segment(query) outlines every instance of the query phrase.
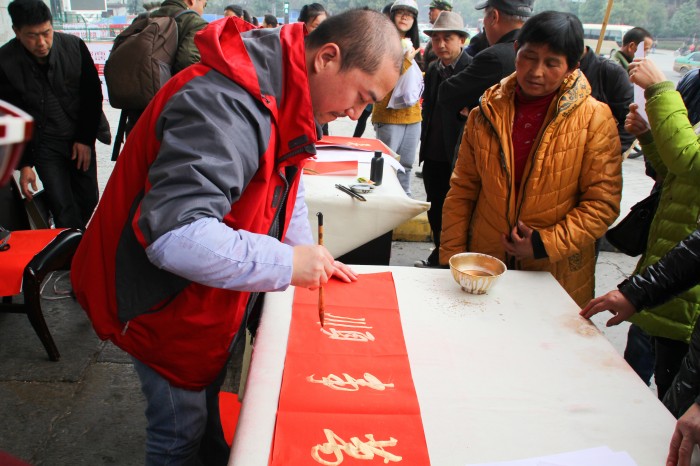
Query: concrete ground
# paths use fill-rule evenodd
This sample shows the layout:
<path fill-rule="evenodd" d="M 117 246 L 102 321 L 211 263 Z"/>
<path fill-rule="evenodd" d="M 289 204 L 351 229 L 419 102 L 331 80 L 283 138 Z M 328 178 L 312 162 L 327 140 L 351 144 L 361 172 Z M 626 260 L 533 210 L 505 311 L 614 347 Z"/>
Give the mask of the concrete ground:
<path fill-rule="evenodd" d="M 34 465 L 142 465 L 145 434 L 144 401 L 129 357 L 113 346 L 98 339 L 84 313 L 71 298 L 62 299 L 60 292 L 69 288 L 67 277 L 53 277 L 45 285 L 43 307 L 47 322 L 62 356 L 60 362 L 50 362 L 25 316 L 17 314 L 0 314 L 0 434 L 0 448 Z M 637 260 L 618 253 L 602 252 L 596 269 L 597 295 L 613 289 L 634 267 Z M 647 195 L 652 183 L 644 174 L 643 162 L 639 159 L 624 161 L 623 215 L 630 206 Z M 395 242 L 392 246 L 391 265 L 411 266 L 415 260 L 427 258 L 432 245 L 427 242 Z M 605 330 L 604 323 L 608 315 L 595 320 L 616 349 L 621 352 L 625 346 L 626 325 Z M 114 165 L 109 160 L 110 148 L 100 144 L 98 162 L 101 190 L 105 184 Z M 355 123 L 344 119 L 331 125 L 331 134 L 351 135 Z M 420 178 L 413 181 L 414 198 L 424 199 L 424 190 Z M 105 105 L 114 132 L 118 118 L 117 112 Z M 368 126 L 364 136 L 373 137 L 373 130 Z"/>

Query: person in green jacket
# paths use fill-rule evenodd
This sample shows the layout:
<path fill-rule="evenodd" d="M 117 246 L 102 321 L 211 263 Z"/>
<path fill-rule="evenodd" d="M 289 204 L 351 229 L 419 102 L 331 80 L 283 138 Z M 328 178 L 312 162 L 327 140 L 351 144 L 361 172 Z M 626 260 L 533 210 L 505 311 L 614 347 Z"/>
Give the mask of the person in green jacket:
<path fill-rule="evenodd" d="M 640 27 L 636 27 L 629 30 L 623 37 L 623 43 L 621 48 L 611 55 L 611 60 L 612 60 L 620 64 L 625 70 L 629 72 L 629 65 L 633 60 L 640 45 L 644 50 L 644 57 L 650 51 L 654 40 L 650 32 Z"/>
<path fill-rule="evenodd" d="M 178 27 L 178 47 L 172 71 L 173 75 L 190 65 L 200 61 L 200 53 L 194 43 L 194 37 L 196 33 L 205 27 L 209 23 L 201 17 L 207 4 L 207 0 L 165 0 L 159 9 L 150 14 L 151 17 L 174 17 L 183 10 L 193 10 L 197 14 L 182 14 L 175 19 Z"/>
<path fill-rule="evenodd" d="M 680 95 L 653 62 L 647 59 L 636 59 L 629 66 L 631 81 L 645 89 L 646 107 L 649 124 L 638 114 L 636 104 L 631 104 L 624 128 L 638 137 L 647 160 L 663 180 L 659 205 L 651 225 L 646 249 L 637 266 L 635 273 L 639 273 L 658 260 L 684 238 L 697 228 L 700 215 L 700 192 L 697 181 L 700 176 L 700 143 L 697 132 L 690 123 L 684 103 Z M 688 343 L 694 324 L 700 314 L 700 286 L 696 286 L 664 304 L 650 309 L 643 310 L 629 319 L 632 323 L 624 357 L 640 375 L 639 367 L 644 365 L 644 357 L 633 355 L 635 347 L 645 338 L 644 332 L 651 336 L 654 353 L 653 369 L 659 397 L 662 398 L 672 382 L 688 349 Z"/>

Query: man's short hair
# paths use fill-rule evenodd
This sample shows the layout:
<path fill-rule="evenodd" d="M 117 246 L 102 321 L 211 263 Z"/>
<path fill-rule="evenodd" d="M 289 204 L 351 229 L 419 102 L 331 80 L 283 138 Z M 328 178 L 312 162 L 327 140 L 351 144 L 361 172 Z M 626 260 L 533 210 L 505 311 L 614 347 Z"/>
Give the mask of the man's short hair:
<path fill-rule="evenodd" d="M 634 27 L 624 34 L 622 42 L 624 46 L 633 43 L 638 44 L 644 41 L 647 37 L 654 39 L 650 32 L 643 28 L 639 27 Z"/>
<path fill-rule="evenodd" d="M 578 64 L 583 53 L 584 46 L 583 35 L 583 27 L 579 19 L 574 15 L 569 13 L 550 11 L 545 11 L 529 18 L 520 30 L 517 40 L 518 46 L 521 47 L 528 43 L 547 45 L 554 52 L 566 56 L 567 65 L 569 70 L 575 69 Z"/>
<path fill-rule="evenodd" d="M 400 70 L 403 58 L 403 51 L 397 29 L 387 17 L 376 11 L 364 9 L 353 9 L 337 15 L 333 16 L 322 22 L 313 32 L 306 36 L 306 47 L 312 50 L 317 49 L 328 43 L 336 43 L 340 49 L 341 55 L 341 71 L 347 71 L 351 69 L 358 69 L 366 73 L 373 73 L 377 71 L 386 57 L 394 62 L 396 70 Z M 358 31 L 372 31 L 371 34 L 358 33 Z"/>
<path fill-rule="evenodd" d="M 242 18 L 243 16 L 243 10 L 242 6 L 235 4 L 230 4 L 224 8 L 224 11 L 229 10 L 227 11 L 232 11 L 236 16 Z"/>
<path fill-rule="evenodd" d="M 277 19 L 274 15 L 270 14 L 265 14 L 264 17 L 264 21 L 267 25 L 277 27 L 278 23 Z"/>
<path fill-rule="evenodd" d="M 13 0 L 8 6 L 8 11 L 12 20 L 12 24 L 15 28 L 20 29 L 25 26 L 32 26 L 44 23 L 48 21 L 52 23 L 52 16 L 49 7 L 41 0 Z"/>

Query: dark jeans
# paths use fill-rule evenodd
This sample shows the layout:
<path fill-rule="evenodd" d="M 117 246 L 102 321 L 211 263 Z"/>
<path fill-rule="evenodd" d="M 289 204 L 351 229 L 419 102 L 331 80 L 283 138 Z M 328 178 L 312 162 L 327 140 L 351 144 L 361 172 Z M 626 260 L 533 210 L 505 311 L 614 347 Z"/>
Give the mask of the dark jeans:
<path fill-rule="evenodd" d="M 632 323 L 628 331 L 627 344 L 624 353 L 624 358 L 644 382 L 645 384 L 650 385 L 651 378 L 654 372 L 654 367 L 655 353 L 651 337 L 638 326 Z"/>
<path fill-rule="evenodd" d="M 87 171 L 78 170 L 75 160 L 71 160 L 73 142 L 63 141 L 49 144 L 42 147 L 35 157 L 35 168 L 44 188 L 49 208 L 53 216 L 56 227 L 63 228 L 85 228 L 97 204 L 99 195 L 97 182 L 96 159 L 96 154 L 93 146 L 90 165 Z"/>
<path fill-rule="evenodd" d="M 427 213 L 429 223 L 431 227 L 433 236 L 433 241 L 436 247 L 428 258 L 428 262 L 432 265 L 438 265 L 439 261 L 439 257 L 440 237 L 442 225 L 442 212 L 445 199 L 450 187 L 450 179 L 452 171 L 451 162 L 445 161 L 423 160 L 423 181 L 426 192 L 426 201 L 431 202 L 431 206 Z"/>
<path fill-rule="evenodd" d="M 632 324 L 629 331 L 627 345 L 624 355 L 625 359 L 645 383 L 649 385 L 652 373 L 654 374 L 659 400 L 663 398 L 673 381 L 681 366 L 682 361 L 688 351 L 688 345 L 684 342 L 661 337 L 651 337 L 637 325 Z"/>
<path fill-rule="evenodd" d="M 148 421 L 146 447 L 146 466 L 172 464 L 192 466 L 224 466 L 228 464 L 230 450 L 225 441 L 220 419 L 219 402 L 219 391 L 225 379 L 228 362 L 215 381 L 201 391 L 193 391 L 175 387 L 149 367 L 132 357 L 147 403 L 146 416 Z"/>

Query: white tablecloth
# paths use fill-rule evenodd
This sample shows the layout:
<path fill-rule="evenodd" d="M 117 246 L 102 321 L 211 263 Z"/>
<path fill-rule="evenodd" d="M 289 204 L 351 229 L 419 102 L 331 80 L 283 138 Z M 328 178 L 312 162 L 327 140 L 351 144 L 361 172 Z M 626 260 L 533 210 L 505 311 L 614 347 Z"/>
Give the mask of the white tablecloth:
<path fill-rule="evenodd" d="M 626 450 L 640 466 L 660 466 L 665 460 L 675 420 L 592 323 L 578 317 L 579 309 L 549 273 L 507 271 L 487 295 L 476 296 L 465 293 L 453 281 L 449 270 L 356 266 L 359 272 L 393 271 L 403 328 L 432 465 L 443 466 L 518 459 L 606 445 L 616 451 Z M 293 291 L 267 294 L 230 463 L 237 466 L 267 465 L 284 362 Z"/>
<path fill-rule="evenodd" d="M 347 186 L 357 183 L 357 177 L 369 178 L 369 163 L 358 163 L 358 176 L 334 176 L 304 175 L 304 182 L 306 190 L 306 201 L 309 211 L 309 219 L 316 240 L 317 212 L 322 212 L 324 217 L 324 244 L 334 257 L 338 257 L 392 230 L 408 220 L 429 209 L 430 204 L 409 198 L 404 192 L 393 169 L 385 164 L 383 183 L 374 189 L 372 193 L 363 195 L 367 200 L 362 202 L 335 188 L 335 184 L 343 184 Z"/>

